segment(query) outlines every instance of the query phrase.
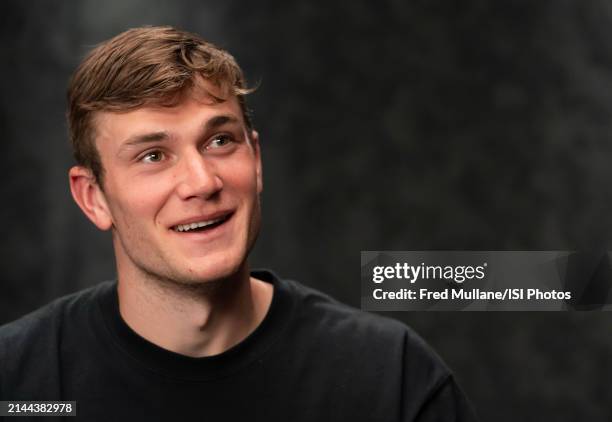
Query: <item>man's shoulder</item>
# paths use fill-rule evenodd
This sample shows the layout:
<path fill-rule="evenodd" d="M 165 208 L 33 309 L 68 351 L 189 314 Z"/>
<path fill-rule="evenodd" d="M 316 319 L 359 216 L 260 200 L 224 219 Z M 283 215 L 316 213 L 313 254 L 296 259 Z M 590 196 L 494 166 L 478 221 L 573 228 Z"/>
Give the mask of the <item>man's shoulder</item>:
<path fill-rule="evenodd" d="M 285 281 L 297 299 L 291 342 L 298 345 L 302 359 L 315 358 L 316 364 L 324 368 L 323 374 L 334 374 L 336 380 L 354 386 L 355 391 L 370 391 L 371 397 L 379 397 L 381 403 L 389 403 L 389 397 L 397 397 L 405 414 L 415 416 L 430 405 L 438 416 L 447 410 L 448 416 L 454 413 L 466 415 L 466 420 L 473 420 L 473 414 L 451 371 L 440 357 L 416 332 L 403 322 L 381 315 L 369 313 L 341 303 L 326 294 L 294 281 Z M 367 390 L 372 385 L 382 386 L 373 390 Z M 393 409 L 397 403 L 388 405 Z M 445 406 L 454 406 L 450 411 Z"/>
<path fill-rule="evenodd" d="M 359 348 L 365 352 L 370 351 L 373 355 L 382 356 L 393 354 L 404 355 L 410 355 L 413 360 L 426 362 L 438 368 L 441 376 L 450 372 L 441 359 L 425 341 L 410 327 L 404 323 L 389 317 L 363 311 L 342 303 L 322 292 L 295 281 L 285 280 L 298 298 L 297 315 L 298 326 L 302 325 L 314 329 L 320 338 L 328 338 L 329 342 L 344 348 Z"/>
<path fill-rule="evenodd" d="M 57 335 L 67 313 L 77 313 L 91 304 L 94 298 L 102 291 L 111 287 L 112 282 L 104 282 L 99 284 L 59 298 L 13 321 L 0 326 L 0 358 L 6 353 L 20 350 L 29 345 L 43 342 Z"/>
<path fill-rule="evenodd" d="M 295 293 L 299 303 L 302 317 L 313 316 L 322 325 L 326 326 L 341 327 L 346 324 L 347 328 L 371 331 L 375 332 L 383 336 L 387 335 L 394 336 L 399 334 L 402 335 L 407 332 L 413 332 L 410 328 L 404 324 L 391 318 L 363 311 L 341 302 L 323 292 L 293 280 L 284 280 Z"/>
<path fill-rule="evenodd" d="M 67 333 L 78 336 L 80 331 L 75 328 L 86 322 L 88 310 L 100 292 L 111 287 L 111 283 L 102 283 L 93 287 L 60 298 L 14 321 L 0 327 L 0 398 L 10 394 L 10 399 L 59 399 L 59 371 L 61 367 L 62 340 Z"/>

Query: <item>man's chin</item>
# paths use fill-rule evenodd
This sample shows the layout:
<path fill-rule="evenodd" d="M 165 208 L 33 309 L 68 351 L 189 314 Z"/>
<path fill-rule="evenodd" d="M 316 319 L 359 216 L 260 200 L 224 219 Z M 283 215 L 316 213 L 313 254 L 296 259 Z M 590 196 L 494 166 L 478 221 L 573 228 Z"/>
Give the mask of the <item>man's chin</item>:
<path fill-rule="evenodd" d="M 175 277 L 169 277 L 174 284 L 188 288 L 203 288 L 212 287 L 233 280 L 239 280 L 243 278 L 248 278 L 248 270 L 245 262 L 239 262 L 235 264 L 225 261 L 211 265 L 211 262 L 201 265 L 195 265 L 191 264 L 178 271 Z"/>

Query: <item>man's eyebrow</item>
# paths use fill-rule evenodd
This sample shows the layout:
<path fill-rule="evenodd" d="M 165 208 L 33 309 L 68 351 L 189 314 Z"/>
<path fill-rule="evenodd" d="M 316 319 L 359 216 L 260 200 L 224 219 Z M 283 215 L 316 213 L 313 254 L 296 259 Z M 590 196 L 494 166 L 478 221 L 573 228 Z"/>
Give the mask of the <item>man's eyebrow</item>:
<path fill-rule="evenodd" d="M 232 124 L 240 123 L 240 120 L 236 116 L 230 115 L 219 115 L 214 117 L 207 121 L 204 125 L 204 131 L 212 130 L 229 123 Z"/>
<path fill-rule="evenodd" d="M 166 132 L 161 131 L 157 132 L 142 134 L 134 135 L 128 138 L 121 144 L 121 148 L 132 146 L 145 143 L 150 143 L 168 140 L 171 136 Z"/>

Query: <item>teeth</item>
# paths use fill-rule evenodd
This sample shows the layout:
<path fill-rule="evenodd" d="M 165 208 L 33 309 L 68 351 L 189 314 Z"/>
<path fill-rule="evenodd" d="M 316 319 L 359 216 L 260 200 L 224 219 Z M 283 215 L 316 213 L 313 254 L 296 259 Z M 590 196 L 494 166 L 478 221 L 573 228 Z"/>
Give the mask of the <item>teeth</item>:
<path fill-rule="evenodd" d="M 181 224 L 174 227 L 174 230 L 179 232 L 183 232 L 211 225 L 221 221 L 225 218 L 223 217 L 220 218 L 206 221 L 198 222 L 187 224 Z"/>

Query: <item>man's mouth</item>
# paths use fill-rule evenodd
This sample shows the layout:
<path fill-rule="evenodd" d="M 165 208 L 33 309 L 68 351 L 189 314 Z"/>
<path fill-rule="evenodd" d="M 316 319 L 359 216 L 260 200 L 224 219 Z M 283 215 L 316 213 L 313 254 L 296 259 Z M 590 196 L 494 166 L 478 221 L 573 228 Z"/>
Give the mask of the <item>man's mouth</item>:
<path fill-rule="evenodd" d="M 212 229 L 222 224 L 230 218 L 232 214 L 229 213 L 217 218 L 199 221 L 183 224 L 179 224 L 172 227 L 172 230 L 179 232 L 200 232 Z"/>

